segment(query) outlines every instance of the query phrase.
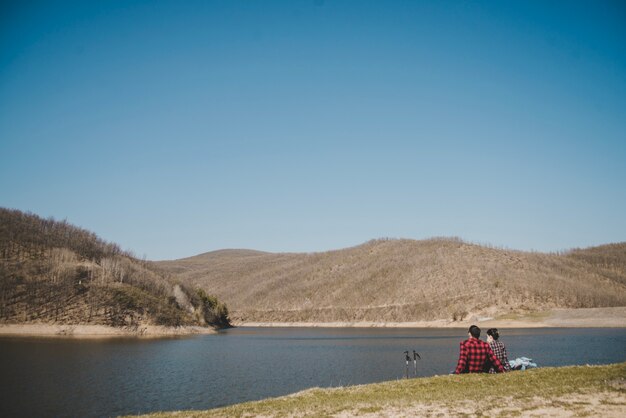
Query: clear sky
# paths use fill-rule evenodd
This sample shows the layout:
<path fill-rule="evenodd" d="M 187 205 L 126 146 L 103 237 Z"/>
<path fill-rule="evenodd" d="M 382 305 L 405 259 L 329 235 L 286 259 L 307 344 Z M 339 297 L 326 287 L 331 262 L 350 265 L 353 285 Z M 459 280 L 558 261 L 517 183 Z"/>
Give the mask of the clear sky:
<path fill-rule="evenodd" d="M 224 248 L 245 248 L 281 252 L 322 251 L 350 246 L 381 237 L 421 239 L 436 236 L 457 236 L 469 241 L 525 250 L 553 251 L 626 240 L 626 4 L 622 1 L 220 1 L 0 1 L 0 205 L 69 221 L 150 259 L 178 258 Z"/>

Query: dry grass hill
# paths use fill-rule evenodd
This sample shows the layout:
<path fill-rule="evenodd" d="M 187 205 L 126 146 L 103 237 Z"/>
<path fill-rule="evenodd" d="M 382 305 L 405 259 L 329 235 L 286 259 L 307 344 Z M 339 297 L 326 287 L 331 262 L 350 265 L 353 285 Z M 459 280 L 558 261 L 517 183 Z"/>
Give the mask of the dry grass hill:
<path fill-rule="evenodd" d="M 460 320 L 471 315 L 496 317 L 511 313 L 522 313 L 558 308 L 576 308 L 626 306 L 626 243 L 613 244 L 559 254 L 550 254 L 498 249 L 467 243 L 457 239 L 431 239 L 423 241 L 403 240 L 374 240 L 353 248 L 321 253 L 299 254 L 277 254 L 243 250 L 222 250 L 179 260 L 157 262 L 160 267 L 178 276 L 192 286 L 198 286 L 215 295 L 228 304 L 232 319 L 243 322 L 330 322 L 341 321 L 405 322 L 440 319 Z"/>
<path fill-rule="evenodd" d="M 102 325 L 137 331 L 148 324 L 175 327 L 186 325 L 219 327 L 228 326 L 228 313 L 225 306 L 202 290 L 181 284 L 174 276 L 161 270 L 153 263 L 137 259 L 114 244 L 105 242 L 92 233 L 64 222 L 60 222 L 15 210 L 0 208 L 0 324 L 97 325 Z"/>

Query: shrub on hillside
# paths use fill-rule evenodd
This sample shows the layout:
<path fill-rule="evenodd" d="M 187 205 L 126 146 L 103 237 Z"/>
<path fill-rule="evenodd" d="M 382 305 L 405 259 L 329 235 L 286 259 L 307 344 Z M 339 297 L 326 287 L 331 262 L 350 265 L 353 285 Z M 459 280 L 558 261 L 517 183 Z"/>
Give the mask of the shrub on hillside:
<path fill-rule="evenodd" d="M 201 310 L 203 318 L 206 324 L 221 327 L 231 327 L 228 311 L 226 305 L 218 301 L 217 298 L 207 294 L 203 289 L 197 289 L 197 296 L 199 300 L 199 306 Z"/>

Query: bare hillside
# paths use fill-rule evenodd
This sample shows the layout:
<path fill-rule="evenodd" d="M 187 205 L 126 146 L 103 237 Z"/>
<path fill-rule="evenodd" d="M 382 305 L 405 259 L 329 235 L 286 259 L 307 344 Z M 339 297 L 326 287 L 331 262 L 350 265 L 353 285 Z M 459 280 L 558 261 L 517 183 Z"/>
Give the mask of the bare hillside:
<path fill-rule="evenodd" d="M 182 284 L 170 273 L 165 272 L 152 263 L 137 259 L 114 244 L 105 242 L 92 233 L 64 222 L 41 218 L 36 215 L 15 210 L 0 208 L 0 324 L 102 325 L 136 330 L 146 325 L 157 325 L 175 327 L 184 325 L 220 327 L 228 325 L 228 313 L 225 306 L 204 292 Z"/>
<path fill-rule="evenodd" d="M 276 254 L 242 250 L 222 250 L 179 260 L 158 262 L 161 268 L 176 273 L 191 285 L 201 287 L 228 303 L 233 320 L 249 322 L 320 322 L 349 321 L 404 322 L 439 319 L 460 320 L 470 315 L 491 316 L 555 308 L 570 308 L 626 306 L 626 244 L 616 244 L 559 254 L 546 254 L 497 249 L 466 243 L 457 239 L 433 239 L 424 241 L 402 240 L 375 240 L 356 247 L 330 252 L 306 254 Z"/>

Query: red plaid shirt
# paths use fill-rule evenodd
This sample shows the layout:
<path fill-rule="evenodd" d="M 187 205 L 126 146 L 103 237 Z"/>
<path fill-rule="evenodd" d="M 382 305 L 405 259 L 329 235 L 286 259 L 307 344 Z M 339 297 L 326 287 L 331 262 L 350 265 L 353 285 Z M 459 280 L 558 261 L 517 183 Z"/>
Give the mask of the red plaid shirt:
<path fill-rule="evenodd" d="M 492 366 L 497 372 L 504 372 L 504 368 L 500 362 L 495 356 L 489 345 L 485 342 L 479 339 L 471 338 L 460 343 L 460 354 L 457 366 L 455 372 L 456 374 L 465 373 L 477 373 L 488 372 Z"/>

